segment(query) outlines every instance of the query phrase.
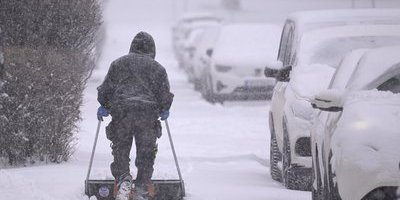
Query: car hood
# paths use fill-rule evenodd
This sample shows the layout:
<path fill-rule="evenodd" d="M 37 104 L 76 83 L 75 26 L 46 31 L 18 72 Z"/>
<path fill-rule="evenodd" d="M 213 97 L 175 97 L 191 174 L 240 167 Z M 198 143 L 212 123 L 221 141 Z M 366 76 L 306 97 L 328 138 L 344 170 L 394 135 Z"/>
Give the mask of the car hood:
<path fill-rule="evenodd" d="M 332 155 L 331 162 L 332 169 L 336 176 L 340 195 L 348 199 L 359 199 L 372 190 L 378 187 L 385 186 L 399 186 L 400 174 L 399 166 L 400 158 L 400 95 L 387 92 L 382 92 L 375 90 L 354 93 L 350 94 L 346 100 L 343 108 L 343 112 L 332 137 L 331 144 Z M 357 189 L 353 189 L 354 185 L 362 184 Z"/>
<path fill-rule="evenodd" d="M 400 158 L 400 94 L 394 94 L 390 92 L 385 92 L 373 90 L 372 91 L 354 92 L 347 97 L 343 108 L 343 112 L 332 137 L 331 144 L 334 162 L 338 163 L 346 161 L 350 161 L 361 167 L 360 170 L 377 173 L 384 179 L 391 176 L 400 176 L 399 166 Z"/>

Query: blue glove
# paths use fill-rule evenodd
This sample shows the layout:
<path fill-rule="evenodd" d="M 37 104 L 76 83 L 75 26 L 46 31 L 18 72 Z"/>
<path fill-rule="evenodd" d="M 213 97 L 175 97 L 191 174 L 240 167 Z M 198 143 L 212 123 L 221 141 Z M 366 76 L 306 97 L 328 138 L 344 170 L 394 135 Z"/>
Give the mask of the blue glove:
<path fill-rule="evenodd" d="M 98 120 L 103 121 L 103 117 L 108 117 L 109 115 L 109 111 L 105 108 L 102 106 L 100 106 L 97 111 L 97 116 Z"/>
<path fill-rule="evenodd" d="M 169 116 L 169 112 L 167 109 L 166 111 L 162 111 L 159 116 L 160 116 L 161 121 L 162 120 L 166 120 Z"/>

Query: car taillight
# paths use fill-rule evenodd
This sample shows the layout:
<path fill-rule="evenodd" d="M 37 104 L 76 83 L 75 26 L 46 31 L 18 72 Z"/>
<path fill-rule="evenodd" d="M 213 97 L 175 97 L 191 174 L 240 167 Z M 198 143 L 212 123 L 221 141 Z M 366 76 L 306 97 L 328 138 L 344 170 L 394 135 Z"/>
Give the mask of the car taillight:
<path fill-rule="evenodd" d="M 227 72 L 231 70 L 233 68 L 229 66 L 217 65 L 216 64 L 215 69 L 219 72 Z"/>

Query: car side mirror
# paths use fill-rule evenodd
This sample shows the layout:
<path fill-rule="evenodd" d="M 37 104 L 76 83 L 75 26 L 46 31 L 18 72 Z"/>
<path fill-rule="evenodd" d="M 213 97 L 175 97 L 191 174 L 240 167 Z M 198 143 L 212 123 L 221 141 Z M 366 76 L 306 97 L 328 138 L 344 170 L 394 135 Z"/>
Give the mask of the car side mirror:
<path fill-rule="evenodd" d="M 331 89 L 320 92 L 316 95 L 315 96 L 311 101 L 311 103 L 312 107 L 323 111 L 334 112 L 338 112 L 343 110 L 344 91 L 340 90 Z"/>
<path fill-rule="evenodd" d="M 277 77 L 279 73 L 279 69 L 269 68 L 270 67 L 265 67 L 264 72 L 265 77 L 276 78 L 277 78 Z"/>
<path fill-rule="evenodd" d="M 275 78 L 277 81 L 282 82 L 289 82 L 290 80 L 290 73 L 292 69 L 292 66 L 287 66 L 281 69 L 275 69 L 267 67 L 266 66 L 264 70 L 264 74 L 266 77 Z"/>
<path fill-rule="evenodd" d="M 292 66 L 290 65 L 285 67 L 284 66 L 281 70 L 280 68 L 278 75 L 276 79 L 278 80 L 276 81 L 283 82 L 289 82 L 290 80 L 290 73 L 292 70 Z"/>
<path fill-rule="evenodd" d="M 278 62 L 271 63 L 266 66 L 264 70 L 264 75 L 267 77 L 274 78 L 281 82 L 287 82 L 291 79 L 289 79 L 290 71 L 292 70 L 292 66 L 289 66 L 283 67 L 283 65 L 281 61 L 276 61 Z"/>
<path fill-rule="evenodd" d="M 213 49 L 207 49 L 206 52 L 206 56 L 207 54 L 210 58 L 211 57 L 213 53 Z"/>

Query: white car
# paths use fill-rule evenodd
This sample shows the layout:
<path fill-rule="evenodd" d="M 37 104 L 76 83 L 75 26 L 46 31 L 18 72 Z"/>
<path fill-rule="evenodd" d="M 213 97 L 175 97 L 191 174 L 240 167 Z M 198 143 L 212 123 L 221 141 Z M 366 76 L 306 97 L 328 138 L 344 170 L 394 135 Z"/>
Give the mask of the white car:
<path fill-rule="evenodd" d="M 311 158 L 309 124 L 310 117 L 312 110 L 303 97 L 298 98 L 294 92 L 287 91 L 289 81 L 292 76 L 290 72 L 293 66 L 295 69 L 301 59 L 304 65 L 314 62 L 330 65 L 337 65 L 343 55 L 346 51 L 336 55 L 329 54 L 320 56 L 320 61 L 311 57 L 302 60 L 300 53 L 298 50 L 304 34 L 326 28 L 338 26 L 348 27 L 363 24 L 400 24 L 400 10 L 396 9 L 353 9 L 349 10 L 332 10 L 312 11 L 296 13 L 288 17 L 283 28 L 277 61 L 276 63 L 265 68 L 265 75 L 268 77 L 273 77 L 277 78 L 277 82 L 274 88 L 270 108 L 269 123 L 271 140 L 270 145 L 270 172 L 273 179 L 278 181 L 282 181 L 287 188 L 292 189 L 311 190 Z M 318 91 L 318 86 L 321 89 L 325 86 L 318 82 L 310 82 L 311 86 L 315 86 L 314 91 Z M 318 44 L 318 39 L 320 35 L 315 34 L 316 39 L 310 38 L 311 43 Z M 321 72 L 325 69 L 326 73 L 333 73 L 332 69 L 326 68 L 320 68 Z M 313 46 L 309 44 L 310 49 L 304 49 L 305 55 L 311 51 Z M 330 80 L 329 75 L 325 74 L 325 82 Z M 299 85 L 292 85 L 296 88 L 300 87 L 308 81 Z M 330 51 L 330 49 L 326 49 L 325 53 Z M 321 59 L 328 59 L 326 62 Z M 335 45 L 333 43 L 325 45 Z"/>
<path fill-rule="evenodd" d="M 179 61 L 181 60 L 182 52 L 185 41 L 189 36 L 191 31 L 198 29 L 201 29 L 212 26 L 217 26 L 222 22 L 221 18 L 212 13 L 206 12 L 195 12 L 193 13 L 187 13 L 182 16 L 174 26 L 173 25 L 172 32 L 173 40 L 172 40 L 175 53 Z"/>
<path fill-rule="evenodd" d="M 268 63 L 275 59 L 278 47 L 281 29 L 279 25 L 265 24 L 251 24 L 239 23 L 237 24 L 229 24 L 221 26 L 212 52 L 210 65 L 206 67 L 202 77 L 202 93 L 205 98 L 210 101 L 220 101 L 243 98 L 265 98 L 270 94 L 275 83 L 275 79 L 271 78 L 265 78 L 263 75 L 263 69 Z"/>
<path fill-rule="evenodd" d="M 340 199 L 346 200 L 397 199 L 396 191 L 400 184 L 400 171 L 399 167 L 400 157 L 400 63 L 400 45 L 354 52 L 349 56 L 347 61 L 338 70 L 328 89 L 317 94 L 312 102 L 314 107 L 320 109 L 315 117 L 312 133 L 313 140 L 312 149 L 313 147 L 314 182 L 313 199 L 335 200 Z"/>
<path fill-rule="evenodd" d="M 196 49 L 199 44 L 201 36 L 205 33 L 203 29 L 196 29 L 192 31 L 191 31 L 188 36 L 186 40 L 183 41 L 181 52 L 181 57 L 180 64 L 182 69 L 186 72 L 189 77 L 189 80 L 192 81 L 192 67 L 194 56 Z"/>

